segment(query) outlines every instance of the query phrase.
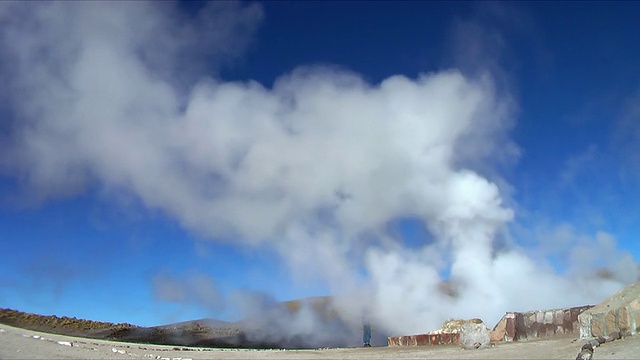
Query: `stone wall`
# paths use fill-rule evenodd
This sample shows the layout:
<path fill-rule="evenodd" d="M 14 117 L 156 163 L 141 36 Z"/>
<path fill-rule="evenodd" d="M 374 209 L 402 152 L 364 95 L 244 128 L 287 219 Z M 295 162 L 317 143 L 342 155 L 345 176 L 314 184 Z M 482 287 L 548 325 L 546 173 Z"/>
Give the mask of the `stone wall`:
<path fill-rule="evenodd" d="M 388 338 L 388 346 L 422 346 L 445 345 L 456 345 L 460 344 L 460 333 L 440 333 L 438 334 L 424 334 L 405 336 L 394 336 Z"/>
<path fill-rule="evenodd" d="M 491 342 L 516 341 L 545 337 L 550 337 L 568 334 L 576 334 L 580 333 L 579 315 L 594 306 L 589 305 L 564 309 L 543 310 L 524 312 L 507 312 L 496 325 L 490 335 Z M 461 345 L 460 332 L 452 330 L 456 332 L 433 332 L 429 334 L 402 336 L 388 337 L 388 346 L 408 346 Z M 640 317 L 638 322 L 640 326 Z"/>
<path fill-rule="evenodd" d="M 607 336 L 614 332 L 634 334 L 640 332 L 640 282 L 627 287 L 616 293 L 603 302 L 579 315 L 580 331 L 580 338 Z"/>
<path fill-rule="evenodd" d="M 543 310 L 524 312 L 508 312 L 495 326 L 491 334 L 491 339 L 493 342 L 504 341 L 514 341 L 545 337 L 551 337 L 566 334 L 578 334 L 580 330 L 578 319 L 579 315 L 592 307 L 591 305 L 565 309 Z"/>

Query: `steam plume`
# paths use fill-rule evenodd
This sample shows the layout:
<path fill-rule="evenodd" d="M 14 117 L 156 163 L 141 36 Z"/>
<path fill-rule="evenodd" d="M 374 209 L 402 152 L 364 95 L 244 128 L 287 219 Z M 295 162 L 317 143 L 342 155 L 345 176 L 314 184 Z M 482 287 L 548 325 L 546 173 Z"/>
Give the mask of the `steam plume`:
<path fill-rule="evenodd" d="M 293 272 L 325 281 L 339 298 L 337 308 L 355 325 L 365 307 L 378 327 L 389 333 L 425 332 L 436 328 L 448 317 L 480 317 L 492 325 L 505 311 L 582 304 L 595 301 L 621 285 L 622 278 L 599 279 L 585 291 L 579 286 L 582 272 L 571 278 L 561 276 L 515 245 L 498 247 L 495 242 L 512 243 L 506 230 L 515 213 L 504 202 L 497 177 L 481 173 L 473 164 L 483 163 L 489 170 L 494 159 L 512 158 L 515 146 L 507 139 L 514 118 L 512 100 L 496 92 L 490 76 L 466 77 L 455 69 L 423 74 L 414 79 L 395 75 L 375 84 L 366 83 L 358 74 L 333 68 L 301 67 L 279 78 L 270 89 L 254 81 L 225 82 L 198 72 L 181 75 L 180 69 L 199 68 L 198 59 L 217 59 L 218 65 L 242 53 L 263 16 L 259 5 L 209 3 L 201 14 L 207 21 L 178 16 L 174 7 L 141 2 L 99 3 L 5 3 L 0 16 L 2 78 L 7 85 L 3 94 L 15 121 L 7 125 L 1 159 L 4 171 L 22 180 L 41 199 L 79 194 L 94 185 L 107 192 L 122 192 L 140 199 L 149 209 L 159 209 L 188 229 L 216 240 L 235 241 L 245 244 L 268 244 L 276 249 Z M 420 220 L 432 236 L 416 251 L 387 232 L 390 223 L 407 218 Z M 639 271 L 633 262 L 624 271 Z"/>

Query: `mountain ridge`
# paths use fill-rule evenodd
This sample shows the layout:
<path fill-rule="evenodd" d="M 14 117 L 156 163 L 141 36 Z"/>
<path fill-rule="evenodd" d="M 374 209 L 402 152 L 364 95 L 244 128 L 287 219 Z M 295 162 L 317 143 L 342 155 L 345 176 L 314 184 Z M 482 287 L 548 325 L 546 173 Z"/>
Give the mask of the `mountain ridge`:
<path fill-rule="evenodd" d="M 264 310 L 261 314 L 233 322 L 209 318 L 190 320 L 161 325 L 145 327 L 127 323 L 116 323 L 96 321 L 64 316 L 33 314 L 11 309 L 0 308 L 0 323 L 27 329 L 56 334 L 76 336 L 88 338 L 163 345 L 244 348 L 306 348 L 346 346 L 354 342 L 344 340 L 338 341 L 326 336 L 327 332 L 332 335 L 349 334 L 345 336 L 336 336 L 335 339 L 348 339 L 352 338 L 349 328 L 334 307 L 333 298 L 325 296 L 279 302 Z M 299 330 L 294 329 L 297 318 L 305 306 L 311 310 L 304 316 L 312 316 L 319 326 L 318 333 L 323 332 L 324 336 L 316 336 L 315 328 Z"/>

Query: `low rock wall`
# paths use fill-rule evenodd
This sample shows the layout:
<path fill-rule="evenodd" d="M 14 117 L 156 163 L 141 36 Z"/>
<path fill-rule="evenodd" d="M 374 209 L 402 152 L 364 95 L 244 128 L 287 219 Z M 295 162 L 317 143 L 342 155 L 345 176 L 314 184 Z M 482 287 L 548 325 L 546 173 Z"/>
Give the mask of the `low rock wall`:
<path fill-rule="evenodd" d="M 423 346 L 446 345 L 456 345 L 460 344 L 460 333 L 441 333 L 439 334 L 424 334 L 404 336 L 394 336 L 388 338 L 388 346 Z"/>
<path fill-rule="evenodd" d="M 491 339 L 493 342 L 504 341 L 514 341 L 545 337 L 551 337 L 564 334 L 578 334 L 580 331 L 578 316 L 583 312 L 593 307 L 589 305 L 587 306 L 576 307 L 565 309 L 543 310 L 524 312 L 508 312 L 495 326 L 491 334 Z"/>
<path fill-rule="evenodd" d="M 637 299 L 624 304 L 615 306 L 599 306 L 592 309 L 592 311 L 586 311 L 579 316 L 580 327 L 580 337 L 583 338 L 603 336 L 607 336 L 614 332 L 619 332 L 635 334 L 640 331 L 640 300 Z"/>
<path fill-rule="evenodd" d="M 585 311 L 593 307 L 592 305 L 583 306 L 564 309 L 543 310 L 524 312 L 507 312 L 490 333 L 490 339 L 491 343 L 506 341 L 515 341 L 569 334 L 580 334 L 580 325 L 578 321 L 578 316 Z M 413 346 L 452 345 L 460 345 L 460 332 L 455 333 L 444 333 L 401 336 L 388 337 L 388 346 Z"/>

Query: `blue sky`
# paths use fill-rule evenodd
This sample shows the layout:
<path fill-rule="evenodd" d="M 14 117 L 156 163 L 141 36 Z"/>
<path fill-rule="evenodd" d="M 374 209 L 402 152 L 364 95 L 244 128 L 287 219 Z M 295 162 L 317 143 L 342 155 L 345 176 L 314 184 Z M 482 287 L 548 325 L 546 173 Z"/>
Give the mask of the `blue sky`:
<path fill-rule="evenodd" d="M 636 229 L 639 186 L 640 80 L 637 74 L 637 2 L 550 3 L 404 2 L 127 3 L 4 3 L 0 9 L 0 73 L 6 86 L 0 93 L 0 234 L 4 254 L 0 270 L 0 306 L 32 312 L 149 325 L 206 317 L 237 320 L 250 306 L 329 293 L 364 302 L 349 291 L 365 294 L 389 330 L 405 330 L 389 319 L 397 299 L 407 299 L 408 316 L 422 310 L 425 318 L 473 315 L 483 307 L 466 300 L 483 291 L 468 285 L 470 268 L 491 281 L 485 300 L 496 307 L 485 316 L 526 307 L 580 305 L 556 298 L 553 291 L 589 278 L 597 268 L 611 270 L 600 286 L 581 297 L 593 302 L 637 278 L 640 255 Z M 449 280 L 462 286 L 456 308 L 421 309 L 419 305 L 439 282 Z M 509 294 L 522 290 L 498 273 L 522 264 L 519 280 L 539 280 L 550 288 L 533 299 Z M 386 289 L 394 275 L 409 279 L 418 273 L 431 280 L 399 281 Z"/>

